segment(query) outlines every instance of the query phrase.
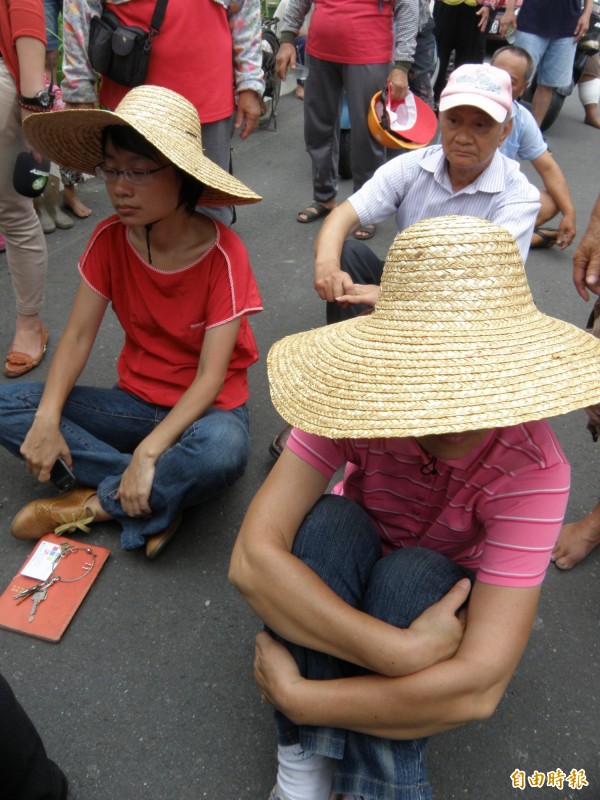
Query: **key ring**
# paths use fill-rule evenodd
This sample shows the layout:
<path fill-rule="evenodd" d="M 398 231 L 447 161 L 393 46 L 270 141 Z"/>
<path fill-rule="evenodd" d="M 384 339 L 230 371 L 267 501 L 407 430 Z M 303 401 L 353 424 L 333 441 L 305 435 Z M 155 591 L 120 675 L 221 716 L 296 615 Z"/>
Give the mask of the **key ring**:
<path fill-rule="evenodd" d="M 74 546 L 64 543 L 60 545 L 60 550 L 53 562 L 50 574 L 49 579 L 54 575 L 54 580 L 65 583 L 76 582 L 86 577 L 94 568 L 96 559 L 96 555 L 90 547 L 80 546 Z M 77 551 L 83 551 L 91 556 L 91 560 L 84 563 L 82 569 L 84 570 L 83 574 L 75 578 L 68 579 L 56 574 L 55 569 L 62 559 L 67 557 Z"/>

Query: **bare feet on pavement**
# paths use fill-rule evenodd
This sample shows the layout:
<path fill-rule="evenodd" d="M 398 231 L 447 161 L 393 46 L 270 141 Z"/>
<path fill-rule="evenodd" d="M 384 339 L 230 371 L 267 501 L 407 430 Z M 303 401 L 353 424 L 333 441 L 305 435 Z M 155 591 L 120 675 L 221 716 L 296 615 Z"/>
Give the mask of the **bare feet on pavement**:
<path fill-rule="evenodd" d="M 590 553 L 600 542 L 600 526 L 597 512 L 593 512 L 580 520 L 563 526 L 552 554 L 551 559 L 559 569 L 568 570 L 586 558 Z"/>
<path fill-rule="evenodd" d="M 65 206 L 71 210 L 73 214 L 79 218 L 88 218 L 92 213 L 92 209 L 89 208 L 82 202 L 77 193 L 75 185 L 64 186 L 63 201 Z"/>

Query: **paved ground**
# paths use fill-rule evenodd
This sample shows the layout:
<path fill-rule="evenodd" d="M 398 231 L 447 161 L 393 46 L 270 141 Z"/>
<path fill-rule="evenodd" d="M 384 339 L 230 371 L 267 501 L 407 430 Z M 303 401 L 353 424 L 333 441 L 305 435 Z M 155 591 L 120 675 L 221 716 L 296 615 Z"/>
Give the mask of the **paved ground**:
<path fill-rule="evenodd" d="M 318 226 L 298 226 L 294 215 L 311 197 L 309 163 L 302 144 L 302 105 L 292 95 L 281 99 L 278 131 L 262 131 L 236 146 L 235 173 L 265 197 L 263 203 L 240 211 L 236 230 L 247 244 L 263 295 L 265 312 L 252 320 L 263 358 L 252 372 L 253 455 L 246 475 L 225 497 L 187 514 L 181 531 L 160 560 L 151 564 L 141 552 L 122 552 L 114 525 L 96 525 L 88 541 L 112 548 L 112 555 L 59 645 L 0 630 L 1 668 L 39 727 L 49 751 L 68 773 L 76 800 L 264 799 L 273 782 L 275 763 L 270 711 L 260 704 L 251 673 L 253 638 L 260 625 L 226 581 L 229 554 L 247 505 L 272 464 L 266 448 L 281 422 L 269 402 L 264 359 L 271 343 L 284 334 L 322 324 L 325 311 L 312 289 L 311 246 Z M 550 568 L 530 646 L 493 720 L 444 735 L 431 744 L 430 759 L 436 800 L 600 799 L 599 607 L 600 597 L 600 552 L 566 575 Z M 50 357 L 57 341 L 77 282 L 76 261 L 95 223 L 110 211 L 102 187 L 94 180 L 87 183 L 81 193 L 94 210 L 94 218 L 48 237 L 50 263 L 45 320 L 50 331 Z M 570 99 L 547 139 L 569 179 L 583 231 L 598 185 L 599 132 L 580 124 L 581 110 L 575 97 Z M 571 247 L 569 252 L 532 252 L 527 269 L 539 308 L 583 325 L 588 311 L 571 286 Z M 586 433 L 583 412 L 555 420 L 555 428 L 573 465 L 574 486 L 567 517 L 579 517 L 597 499 L 600 450 Z M 25 502 L 48 491 L 36 485 L 22 466 L 0 452 L 0 521 L 6 531 L 0 568 L 0 587 L 6 586 L 31 549 L 8 536 L 9 520 Z M 109 313 L 84 379 L 104 386 L 112 382 L 121 333 Z M 557 770 L 585 770 L 590 787 L 512 789 L 510 775 L 516 769 L 545 773 Z M 0 256 L 0 307 L 3 321 L 0 350 L 9 348 L 14 312 L 5 256 Z M 393 237 L 393 224 L 382 225 L 373 244 L 383 256 Z M 32 377 L 45 377 L 48 358 Z"/>

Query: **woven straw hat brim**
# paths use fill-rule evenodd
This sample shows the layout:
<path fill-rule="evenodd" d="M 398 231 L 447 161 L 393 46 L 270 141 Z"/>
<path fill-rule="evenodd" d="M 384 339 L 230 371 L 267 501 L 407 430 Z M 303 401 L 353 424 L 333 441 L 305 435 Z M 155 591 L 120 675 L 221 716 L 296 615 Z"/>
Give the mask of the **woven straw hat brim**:
<path fill-rule="evenodd" d="M 24 124 L 25 135 L 30 144 L 60 166 L 91 174 L 103 158 L 101 139 L 103 129 L 109 125 L 130 125 L 172 162 L 206 185 L 201 201 L 203 205 L 240 205 L 258 202 L 261 198 L 248 187 L 206 157 L 202 150 L 201 129 L 196 111 L 191 104 L 175 92 L 155 86 L 140 86 L 130 91 L 119 104 L 114 112 L 97 109 L 68 110 L 28 116 Z"/>
<path fill-rule="evenodd" d="M 482 220 L 462 217 L 422 221 L 398 236 L 389 253 L 384 272 L 380 299 L 373 314 L 284 338 L 273 346 L 267 359 L 272 401 L 279 414 L 288 422 L 308 432 L 334 438 L 361 438 L 419 436 L 512 425 L 562 414 L 600 401 L 600 341 L 587 332 L 537 311 L 533 303 L 515 240 L 503 229 Z"/>

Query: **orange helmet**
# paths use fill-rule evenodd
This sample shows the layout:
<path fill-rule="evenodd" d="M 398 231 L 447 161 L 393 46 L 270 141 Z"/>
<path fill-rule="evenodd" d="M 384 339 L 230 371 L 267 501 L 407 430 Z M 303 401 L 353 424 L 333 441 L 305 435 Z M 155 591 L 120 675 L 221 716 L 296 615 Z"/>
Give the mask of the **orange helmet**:
<path fill-rule="evenodd" d="M 388 89 L 375 93 L 371 99 L 368 117 L 368 125 L 371 135 L 382 145 L 391 149 L 404 149 L 408 150 L 417 149 L 429 144 L 437 130 L 437 119 L 432 109 L 418 97 L 408 92 L 405 100 L 400 103 L 394 103 L 389 100 L 389 94 Z"/>

